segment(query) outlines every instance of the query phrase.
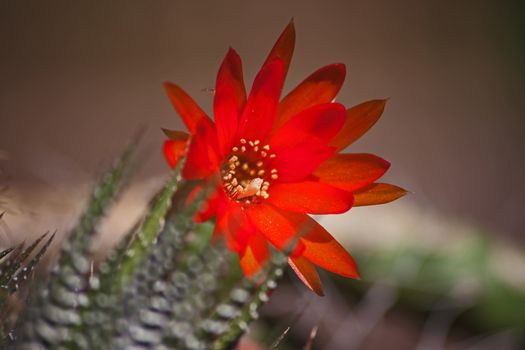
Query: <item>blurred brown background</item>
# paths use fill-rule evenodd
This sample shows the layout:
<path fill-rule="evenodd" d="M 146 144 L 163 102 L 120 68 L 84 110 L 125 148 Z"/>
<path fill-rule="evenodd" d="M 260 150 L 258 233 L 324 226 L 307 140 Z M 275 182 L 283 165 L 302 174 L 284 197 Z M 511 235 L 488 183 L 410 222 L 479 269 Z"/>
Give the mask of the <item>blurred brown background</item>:
<path fill-rule="evenodd" d="M 168 171 L 159 149 L 164 138 L 159 127 L 182 127 L 162 88 L 162 82 L 169 79 L 181 85 L 210 113 L 212 97 L 206 89 L 213 88 L 217 69 L 229 46 L 235 47 L 243 59 L 247 87 L 285 24 L 294 17 L 298 41 L 285 89 L 290 89 L 318 67 L 340 61 L 348 67 L 347 80 L 337 100 L 349 106 L 369 99 L 391 97 L 381 121 L 348 151 L 377 153 L 393 163 L 385 179 L 411 190 L 413 194 L 391 205 L 354 209 L 347 215 L 321 218 L 321 222 L 357 255 L 372 247 L 381 249 L 392 244 L 415 244 L 431 251 L 437 247 L 461 259 L 469 252 L 454 239 L 466 233 L 486 232 L 491 238 L 490 270 L 481 266 L 475 278 L 483 280 L 492 273 L 524 292 L 525 286 L 523 250 L 525 221 L 522 200 L 525 196 L 523 151 L 525 147 L 525 3 L 521 1 L 216 1 L 0 1 L 0 210 L 8 213 L 0 223 L 0 247 L 55 229 L 65 235 L 81 208 L 91 185 L 141 126 L 149 127 L 142 148 L 143 163 L 132 188 L 114 214 L 117 223 L 103 231 L 106 242 L 118 239 L 113 233 L 132 223 Z M 440 348 L 446 339 L 458 349 L 470 348 L 478 334 L 491 334 L 497 327 L 463 333 L 455 331 L 447 338 L 449 323 L 432 328 L 434 311 L 441 304 L 423 303 L 433 312 L 425 322 L 413 312 L 389 312 L 398 296 L 388 269 L 375 276 L 367 258 L 358 257 L 364 278 L 351 286 L 359 288 L 372 283 L 363 299 L 347 305 L 352 296 L 323 275 L 328 297 L 320 299 L 294 283 L 278 290 L 267 312 L 279 322 L 276 333 L 287 327 L 296 310 L 307 310 L 294 328 L 301 343 L 320 317 L 326 323 L 318 341 L 328 349 L 400 347 L 423 349 Z M 494 302 L 472 297 L 482 284 L 472 283 L 472 271 L 456 269 L 457 261 L 446 254 L 436 264 L 460 273 L 451 279 L 449 271 L 437 276 L 422 269 L 423 282 L 414 285 L 435 289 L 432 283 L 452 281 L 460 300 L 493 306 L 498 312 L 507 294 Z M 502 332 L 484 340 L 485 349 L 506 348 L 522 335 L 507 325 Z M 393 261 L 403 277 L 421 265 L 403 251 Z M 510 300 L 503 316 L 512 318 L 524 308 Z M 498 239 L 514 244 L 514 251 L 499 248 Z M 370 331 L 369 342 L 361 342 Z M 489 312 L 484 319 L 495 320 Z"/>
<path fill-rule="evenodd" d="M 245 1 L 114 1 L 106 2 L 70 1 L 4 1 L 0 2 L 0 143 L 3 170 L 11 176 L 10 186 L 32 192 L 47 189 L 52 193 L 91 182 L 119 151 L 138 126 L 148 125 L 147 143 L 150 147 L 142 176 L 165 174 L 166 168 L 158 150 L 163 139 L 159 127 L 179 127 L 180 123 L 164 94 L 161 84 L 164 80 L 176 81 L 210 111 L 211 96 L 202 89 L 213 87 L 217 69 L 230 44 L 242 55 L 248 85 L 279 33 L 291 18 L 295 19 L 298 38 L 294 59 L 286 86 L 288 90 L 318 67 L 335 61 L 347 64 L 348 78 L 338 100 L 348 105 L 374 98 L 391 97 L 384 117 L 352 150 L 377 153 L 393 163 L 387 178 L 415 192 L 408 201 L 453 217 L 464 219 L 525 242 L 522 232 L 525 222 L 522 199 L 525 195 L 523 151 L 525 147 L 524 129 L 525 37 L 524 4 L 519 1 Z M 38 233 L 47 227 L 36 227 Z"/>

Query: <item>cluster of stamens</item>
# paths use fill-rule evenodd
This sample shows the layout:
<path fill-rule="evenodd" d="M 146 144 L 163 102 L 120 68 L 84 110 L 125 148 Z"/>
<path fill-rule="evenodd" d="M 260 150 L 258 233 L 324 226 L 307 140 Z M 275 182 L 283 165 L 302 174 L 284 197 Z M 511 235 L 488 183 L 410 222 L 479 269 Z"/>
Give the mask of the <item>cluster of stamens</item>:
<path fill-rule="evenodd" d="M 276 155 L 270 152 L 270 146 L 267 144 L 262 146 L 259 140 L 252 141 L 241 138 L 238 145 L 232 147 L 231 153 L 221 172 L 224 188 L 231 198 L 239 202 L 243 202 L 247 204 L 254 202 L 258 202 L 269 197 L 268 191 L 272 180 L 278 180 L 278 170 L 270 167 Z"/>

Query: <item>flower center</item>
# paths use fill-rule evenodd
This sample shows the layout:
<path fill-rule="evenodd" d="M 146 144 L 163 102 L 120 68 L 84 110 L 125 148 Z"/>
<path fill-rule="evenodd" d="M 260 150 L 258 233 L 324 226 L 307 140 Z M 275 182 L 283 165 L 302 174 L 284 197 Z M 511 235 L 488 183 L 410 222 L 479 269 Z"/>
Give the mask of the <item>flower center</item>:
<path fill-rule="evenodd" d="M 247 204 L 253 203 L 257 203 L 269 197 L 268 191 L 272 182 L 278 178 L 278 171 L 271 166 L 276 155 L 270 152 L 270 145 L 261 145 L 259 140 L 251 141 L 241 138 L 238 145 L 233 147 L 227 161 L 223 166 L 221 172 L 224 188 L 226 192 L 230 197 L 238 202 L 243 202 Z"/>

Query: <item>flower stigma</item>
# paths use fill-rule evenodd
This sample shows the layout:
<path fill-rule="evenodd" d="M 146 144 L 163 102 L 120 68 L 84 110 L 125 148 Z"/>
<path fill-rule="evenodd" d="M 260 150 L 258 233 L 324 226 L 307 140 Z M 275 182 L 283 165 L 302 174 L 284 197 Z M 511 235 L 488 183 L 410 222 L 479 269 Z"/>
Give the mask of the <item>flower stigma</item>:
<path fill-rule="evenodd" d="M 248 140 L 241 138 L 236 146 L 232 147 L 231 152 L 222 168 L 221 173 L 225 192 L 233 199 L 238 202 L 242 202 L 247 204 L 254 203 L 258 203 L 269 197 L 269 189 L 272 182 L 278 179 L 278 171 L 271 166 L 276 155 L 270 152 L 270 147 L 268 144 L 262 145 L 259 140 Z"/>

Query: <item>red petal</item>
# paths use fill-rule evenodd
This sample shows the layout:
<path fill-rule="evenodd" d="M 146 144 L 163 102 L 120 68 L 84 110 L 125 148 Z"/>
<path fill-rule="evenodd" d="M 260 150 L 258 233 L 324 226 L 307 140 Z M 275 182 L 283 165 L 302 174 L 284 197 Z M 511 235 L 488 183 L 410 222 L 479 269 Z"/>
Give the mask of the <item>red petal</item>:
<path fill-rule="evenodd" d="M 323 143 L 312 141 L 298 146 L 280 150 L 273 162 L 273 167 L 278 170 L 279 181 L 288 182 L 298 181 L 303 179 L 310 175 L 317 167 L 328 159 L 333 156 L 335 149 L 327 146 Z"/>
<path fill-rule="evenodd" d="M 278 57 L 283 63 L 284 67 L 284 76 L 287 72 L 292 58 L 295 44 L 295 30 L 293 20 L 291 20 L 278 39 L 268 56 L 264 64 L 271 62 Z"/>
<path fill-rule="evenodd" d="M 240 137 L 250 140 L 257 140 L 264 141 L 272 127 L 275 119 L 278 102 L 281 91 L 284 78 L 284 68 L 281 59 L 277 59 L 265 65 L 256 76 L 251 92 L 240 120 L 238 134 Z"/>
<path fill-rule="evenodd" d="M 320 296 L 324 296 L 324 295 L 320 278 L 313 264 L 309 262 L 306 258 L 302 257 L 296 258 L 289 258 L 288 260 L 289 264 L 297 275 L 306 286 L 311 290 Z"/>
<path fill-rule="evenodd" d="M 189 131 L 193 134 L 196 130 L 198 124 L 202 118 L 210 119 L 206 114 L 186 92 L 178 86 L 174 84 L 169 82 L 165 82 L 164 85 L 166 92 L 174 107 L 177 111 L 181 117 Z"/>
<path fill-rule="evenodd" d="M 251 237 L 246 248 L 243 253 L 240 257 L 240 261 L 241 267 L 244 273 L 247 277 L 251 277 L 259 271 L 267 261 L 270 255 L 266 240 L 258 233 L 254 233 Z"/>
<path fill-rule="evenodd" d="M 253 205 L 248 208 L 247 213 L 252 222 L 259 231 L 275 246 L 280 249 L 288 248 L 288 246 L 297 236 L 302 234 L 298 242 L 304 247 L 302 255 L 313 263 L 323 268 L 343 276 L 357 278 L 358 274 L 355 262 L 347 251 L 321 226 L 307 215 L 303 214 L 283 211 L 279 211 L 269 205 Z"/>
<path fill-rule="evenodd" d="M 187 146 L 187 141 L 165 140 L 163 147 L 163 152 L 166 160 L 168 164 L 171 168 L 175 168 L 179 161 L 183 156 L 186 150 Z"/>
<path fill-rule="evenodd" d="M 298 213 L 294 219 L 298 224 L 307 225 L 313 227 L 306 234 L 302 236 L 301 241 L 306 247 L 303 256 L 315 264 L 325 269 L 346 277 L 359 278 L 356 263 L 350 254 L 320 225 L 308 216 L 302 223 Z"/>
<path fill-rule="evenodd" d="M 309 76 L 286 96 L 281 102 L 278 109 L 277 118 L 275 126 L 277 128 L 282 125 L 292 117 L 301 111 L 311 106 L 323 103 L 327 103 L 333 101 L 340 89 L 344 81 L 346 73 L 346 69 L 344 64 L 333 64 L 321 68 Z"/>
<path fill-rule="evenodd" d="M 376 183 L 369 186 L 358 191 L 354 192 L 355 200 L 355 206 L 361 206 L 382 204 L 390 202 L 404 196 L 407 192 L 407 191 L 397 186 L 385 183 Z"/>
<path fill-rule="evenodd" d="M 244 106 L 246 102 L 246 95 L 243 77 L 242 65 L 240 57 L 234 50 L 230 48 L 219 70 L 216 83 L 216 89 L 214 99 L 214 114 L 216 125 L 219 145 L 223 155 L 232 147 L 237 129 L 239 119 Z"/>
<path fill-rule="evenodd" d="M 336 214 L 345 212 L 351 208 L 353 203 L 353 196 L 351 192 L 344 191 L 323 183 L 311 181 L 303 181 L 305 182 L 285 183 L 276 183 L 271 186 L 269 191 L 270 197 L 266 200 L 271 204 L 282 209 L 298 212 L 316 214 Z"/>
<path fill-rule="evenodd" d="M 311 141 L 311 139 L 328 142 L 340 131 L 345 119 L 345 108 L 342 104 L 334 103 L 327 103 L 314 106 L 299 113 L 287 122 L 275 132 L 270 142 L 272 149 L 278 149 L 288 147 L 302 143 Z"/>
<path fill-rule="evenodd" d="M 197 222 L 203 222 L 207 221 L 216 215 L 217 210 L 218 206 L 220 200 L 216 192 L 212 194 L 204 204 L 204 206 L 199 213 L 198 212 L 196 216 L 195 219 Z"/>
<path fill-rule="evenodd" d="M 314 171 L 314 175 L 318 177 L 320 182 L 326 183 L 346 191 L 353 191 L 359 189 L 372 183 L 383 175 L 390 166 L 390 163 L 381 158 L 371 154 L 338 154 L 323 163 Z"/>
<path fill-rule="evenodd" d="M 201 120 L 191 141 L 188 152 L 182 175 L 187 179 L 201 179 L 209 177 L 218 170 L 219 162 L 217 151 L 218 149 L 216 135 L 213 123 L 206 118 Z"/>
<path fill-rule="evenodd" d="M 244 211 L 240 204 L 222 195 L 222 200 L 219 201 L 217 211 L 217 221 L 216 225 L 219 232 L 223 234 L 229 249 L 239 253 L 244 252 L 248 243 L 250 237 L 255 233 L 255 229 L 249 220 L 248 220 Z"/>
<path fill-rule="evenodd" d="M 262 205 L 251 205 L 247 207 L 246 214 L 258 231 L 262 233 L 273 246 L 281 250 L 287 250 L 294 247 L 294 257 L 298 257 L 304 250 L 304 245 L 299 241 L 293 241 L 299 237 L 297 237 L 298 229 L 294 223 L 289 221 L 282 213 L 281 211 L 270 205 L 260 204 Z M 291 247 L 292 243 L 296 246 Z"/>
<path fill-rule="evenodd" d="M 375 124 L 380 117 L 384 110 L 386 102 L 386 100 L 371 100 L 348 109 L 345 124 L 340 132 L 332 142 L 331 144 L 341 150 L 351 144 L 359 138 Z"/>

